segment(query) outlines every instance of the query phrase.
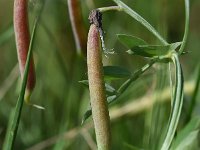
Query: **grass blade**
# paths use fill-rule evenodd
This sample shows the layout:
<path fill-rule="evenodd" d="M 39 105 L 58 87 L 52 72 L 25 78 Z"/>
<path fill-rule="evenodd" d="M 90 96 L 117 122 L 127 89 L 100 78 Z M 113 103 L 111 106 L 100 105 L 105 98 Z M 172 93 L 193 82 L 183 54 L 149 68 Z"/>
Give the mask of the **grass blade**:
<path fill-rule="evenodd" d="M 200 88 L 200 66 L 199 64 L 197 78 L 195 87 L 194 92 L 192 96 L 191 102 L 189 107 L 188 114 L 187 119 L 186 117 L 186 122 L 189 122 L 191 120 L 193 111 L 196 104 L 198 93 L 198 92 Z"/>
<path fill-rule="evenodd" d="M 174 137 L 175 132 L 178 124 L 181 112 L 183 101 L 183 90 L 184 82 L 181 65 L 179 62 L 178 55 L 179 54 L 175 53 L 172 55 L 172 59 L 175 67 L 175 81 L 174 92 L 172 102 L 172 107 L 170 116 L 169 121 L 165 138 L 161 148 L 161 150 L 168 150 L 171 144 Z"/>
<path fill-rule="evenodd" d="M 140 23 L 150 31 L 154 36 L 158 38 L 160 42 L 164 45 L 167 45 L 168 44 L 166 40 L 154 29 L 155 28 L 151 26 L 150 23 L 149 23 L 142 17 L 136 12 L 126 5 L 126 4 L 119 0 L 113 0 L 117 5 L 121 7 L 123 11 L 132 17 Z"/>
<path fill-rule="evenodd" d="M 193 118 L 192 118 L 190 122 L 178 133 L 176 138 L 171 147 L 172 150 L 185 150 L 194 149 L 193 145 L 194 147 L 195 145 L 195 141 L 199 139 L 197 138 L 200 127 L 200 119 L 199 117 L 195 117 Z"/>
<path fill-rule="evenodd" d="M 26 86 L 28 76 L 28 72 L 30 63 L 30 59 L 32 54 L 33 44 L 34 39 L 39 17 L 37 17 L 34 23 L 33 29 L 32 31 L 30 43 L 27 57 L 27 61 L 26 62 L 24 74 L 22 82 L 21 89 L 17 102 L 14 112 L 14 115 L 11 122 L 11 128 L 7 131 L 8 133 L 8 137 L 6 142 L 5 140 L 5 144 L 3 148 L 5 150 L 9 150 L 13 149 L 14 143 L 17 133 L 19 123 L 21 115 L 24 99 L 24 97 Z"/>

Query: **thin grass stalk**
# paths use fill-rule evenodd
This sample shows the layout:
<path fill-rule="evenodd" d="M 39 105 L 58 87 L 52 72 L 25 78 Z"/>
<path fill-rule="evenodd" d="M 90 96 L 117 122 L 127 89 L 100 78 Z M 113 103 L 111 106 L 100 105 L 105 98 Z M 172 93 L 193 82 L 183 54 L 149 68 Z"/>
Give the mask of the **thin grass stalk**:
<path fill-rule="evenodd" d="M 80 54 L 86 55 L 87 37 L 87 33 L 83 23 L 84 23 L 81 10 L 80 3 L 78 0 L 68 0 L 68 7 L 70 19 L 71 24 L 73 32 L 73 33 L 75 40 L 77 53 Z"/>
<path fill-rule="evenodd" d="M 184 0 L 185 2 L 185 29 L 183 38 L 182 43 L 182 44 L 179 50 L 179 54 L 183 53 L 184 47 L 185 49 L 187 38 L 188 40 L 189 27 L 190 13 L 190 4 L 189 0 Z"/>
<path fill-rule="evenodd" d="M 183 103 L 183 96 L 184 82 L 182 70 L 181 64 L 179 62 L 178 55 L 177 53 L 173 53 L 172 56 L 172 60 L 174 64 L 175 70 L 175 83 L 173 97 L 172 101 L 172 105 L 169 122 L 168 125 L 166 135 L 164 141 L 162 145 L 161 150 L 168 150 L 170 147 L 175 134 L 175 132 L 177 128 L 181 112 Z"/>
<path fill-rule="evenodd" d="M 21 89 L 14 112 L 14 114 L 12 118 L 10 128 L 9 127 L 7 132 L 8 137 L 6 139 L 3 149 L 4 150 L 11 150 L 13 149 L 15 140 L 17 133 L 18 128 L 23 106 L 24 98 L 26 87 L 28 80 L 28 75 L 31 61 L 32 51 L 32 45 L 35 34 L 36 29 L 37 25 L 38 18 L 37 18 L 34 24 L 32 35 L 29 48 L 26 62 L 25 67 L 24 74 L 22 82 Z"/>

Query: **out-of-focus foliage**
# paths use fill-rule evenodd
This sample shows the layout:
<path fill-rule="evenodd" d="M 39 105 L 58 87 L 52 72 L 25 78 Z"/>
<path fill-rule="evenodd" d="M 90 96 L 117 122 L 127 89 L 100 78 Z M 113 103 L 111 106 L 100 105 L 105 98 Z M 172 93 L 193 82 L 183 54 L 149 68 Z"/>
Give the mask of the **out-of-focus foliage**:
<path fill-rule="evenodd" d="M 75 44 L 71 28 L 66 0 L 46 0 L 44 8 L 35 37 L 33 53 L 35 61 L 37 81 L 36 86 L 30 101 L 45 107 L 44 111 L 35 108 L 30 106 L 24 105 L 18 133 L 15 144 L 15 149 L 28 149 L 35 145 L 44 141 L 43 145 L 43 149 L 88 149 L 92 147 L 95 136 L 92 127 L 88 130 L 77 130 L 85 125 L 81 125 L 83 115 L 89 106 L 89 97 L 88 90 L 78 82 L 82 80 L 87 80 L 86 60 L 76 55 Z M 138 105 L 137 111 L 133 110 L 132 113 L 127 113 L 126 110 L 122 109 L 124 105 L 131 105 L 133 101 L 139 101 L 141 97 L 147 95 L 145 98 L 151 101 L 164 99 L 162 94 L 169 85 L 168 64 L 156 65 L 151 69 L 129 87 L 125 93 L 123 93 L 115 103 L 110 106 L 111 112 L 117 112 L 124 115 L 114 118 L 111 124 L 112 134 L 112 149 L 137 149 L 134 147 L 156 149 L 158 146 L 158 141 L 167 124 L 170 110 L 170 101 L 165 101 L 165 103 L 155 103 L 144 109 Z M 18 98 L 19 90 L 18 71 L 16 71 L 17 57 L 12 23 L 13 15 L 13 0 L 0 0 L 0 150 L 3 143 L 8 125 L 9 118 Z M 108 49 L 114 48 L 115 54 L 108 57 L 104 57 L 103 62 L 105 66 L 120 66 L 129 70 L 125 73 L 132 73 L 148 62 L 140 56 L 132 56 L 126 53 L 127 48 L 122 45 L 117 39 L 116 34 L 127 34 L 142 38 L 150 45 L 156 45 L 161 44 L 147 30 L 126 14 L 122 12 L 109 11 L 103 14 L 103 28 L 105 32 L 105 44 Z M 187 119 L 190 103 L 193 96 L 193 90 L 188 90 L 190 82 L 194 88 L 197 77 L 197 69 L 200 64 L 199 58 L 200 52 L 200 20 L 198 15 L 200 8 L 200 1 L 196 0 L 191 0 L 191 15 L 189 36 L 186 48 L 189 53 L 185 55 L 181 56 L 180 60 L 182 64 L 185 81 L 185 89 L 186 89 L 181 120 L 177 130 L 181 135 L 177 134 L 175 142 L 180 145 L 179 139 L 188 140 L 184 135 L 198 138 L 198 130 L 196 126 L 192 129 L 192 121 L 187 125 Z M 184 32 L 184 2 L 179 0 L 138 0 L 132 1 L 128 0 L 124 0 L 125 3 L 136 11 L 149 21 L 167 40 L 170 44 L 181 40 Z M 95 8 L 114 5 L 113 1 L 81 0 L 82 11 L 84 15 L 84 24 L 88 31 L 89 26 L 88 15 L 91 10 Z M 30 29 L 32 28 L 38 3 L 38 0 L 29 0 Z M 198 90 L 196 100 L 196 105 L 193 109 L 192 120 L 194 116 L 200 117 L 200 93 Z M 127 78 L 121 78 L 117 80 L 109 80 L 108 83 L 117 89 Z M 57 137 L 64 133 L 69 134 L 64 138 Z M 196 140 L 190 143 L 197 145 L 200 140 Z M 149 95 L 153 95 L 152 99 L 148 99 Z M 91 124 L 91 119 L 85 122 Z M 53 136 L 53 139 L 45 141 Z"/>

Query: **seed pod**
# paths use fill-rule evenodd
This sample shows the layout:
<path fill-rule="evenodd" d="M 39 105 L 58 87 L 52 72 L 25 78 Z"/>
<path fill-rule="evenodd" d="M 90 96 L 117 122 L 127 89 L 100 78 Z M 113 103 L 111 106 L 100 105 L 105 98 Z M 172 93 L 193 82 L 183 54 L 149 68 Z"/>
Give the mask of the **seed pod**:
<path fill-rule="evenodd" d="M 70 20 L 72 27 L 73 32 L 76 44 L 76 48 L 78 53 L 82 53 L 82 54 L 86 55 L 86 49 L 87 43 L 86 30 L 83 23 L 84 22 L 82 16 L 80 4 L 81 3 L 77 0 L 68 0 L 68 6 L 70 18 Z"/>
<path fill-rule="evenodd" d="M 97 146 L 98 146 L 98 150 L 108 150 L 110 147 L 111 136 L 110 131 L 110 122 L 108 108 L 106 98 L 104 83 L 103 74 L 102 56 L 101 52 L 99 34 L 99 30 L 97 26 L 93 24 L 91 24 L 90 29 L 88 34 L 87 51 L 87 55 L 88 75 L 89 84 L 90 96 L 91 106 L 92 110 L 92 114 L 96 136 Z"/>
<path fill-rule="evenodd" d="M 15 0 L 14 3 L 14 28 L 15 36 L 17 51 L 19 65 L 21 76 L 21 78 L 23 78 L 26 61 L 27 57 L 28 49 L 29 49 L 30 37 L 29 31 L 28 18 L 27 6 L 28 4 L 27 0 Z M 35 78 L 34 65 L 33 58 L 31 58 L 30 66 L 29 71 L 27 83 L 26 87 L 25 100 L 26 101 L 28 102 L 31 93 L 34 88 L 35 84 Z"/>

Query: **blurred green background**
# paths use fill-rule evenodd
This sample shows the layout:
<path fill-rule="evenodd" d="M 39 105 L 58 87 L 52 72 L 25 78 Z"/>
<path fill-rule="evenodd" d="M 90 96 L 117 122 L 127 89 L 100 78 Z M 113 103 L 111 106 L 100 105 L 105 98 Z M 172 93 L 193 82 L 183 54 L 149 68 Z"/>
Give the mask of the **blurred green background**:
<path fill-rule="evenodd" d="M 37 83 L 31 98 L 32 102 L 45 107 L 44 111 L 35 108 L 30 106 L 24 105 L 20 124 L 15 144 L 15 149 L 36 149 L 67 149 L 72 150 L 79 149 L 83 150 L 94 149 L 95 136 L 94 131 L 91 127 L 92 120 L 90 119 L 83 125 L 80 124 L 84 113 L 89 106 L 89 91 L 77 81 L 87 79 L 87 75 L 86 60 L 77 56 L 69 16 L 67 5 L 67 0 L 46 0 L 44 9 L 39 24 L 34 43 L 34 55 L 36 70 Z M 170 95 L 162 97 L 163 93 L 169 85 L 169 73 L 167 70 L 168 65 L 156 65 L 135 82 L 128 89 L 115 103 L 110 106 L 110 113 L 114 116 L 111 122 L 112 136 L 112 150 L 133 149 L 133 145 L 142 148 L 156 149 L 163 130 L 166 126 L 170 110 Z M 13 0 L 0 0 L 0 150 L 4 140 L 9 120 L 10 115 L 16 103 L 18 96 L 20 83 L 17 62 L 17 56 L 13 28 L 12 22 L 13 18 Z M 126 53 L 126 48 L 118 42 L 116 34 L 128 34 L 137 36 L 145 40 L 151 44 L 158 44 L 157 39 L 142 26 L 126 14 L 122 12 L 118 12 L 110 11 L 103 14 L 103 27 L 105 31 L 105 41 L 106 47 L 110 49 L 114 48 L 117 54 L 104 57 L 103 61 L 104 65 L 116 65 L 124 67 L 133 72 L 142 66 L 148 61 L 138 56 L 131 56 Z M 124 0 L 125 3 L 136 11 L 147 20 L 170 42 L 181 41 L 184 31 L 184 0 Z M 198 16 L 200 12 L 200 1 L 196 0 L 191 0 L 190 31 L 186 49 L 189 53 L 180 57 L 183 68 L 186 89 L 182 114 L 178 130 L 185 126 L 185 120 L 197 77 L 197 69 L 200 64 L 200 17 Z M 80 0 L 84 19 L 84 24 L 87 29 L 89 28 L 88 15 L 91 9 L 108 6 L 115 5 L 112 1 Z M 29 14 L 30 30 L 32 27 L 36 10 L 38 6 L 39 0 L 29 0 Z M 200 116 L 200 94 L 198 94 L 196 106 L 193 112 L 193 116 Z M 110 82 L 116 88 L 127 79 Z M 156 100 L 161 101 L 161 97 L 166 102 L 152 103 Z M 145 105 L 141 104 L 141 100 L 146 100 Z"/>

